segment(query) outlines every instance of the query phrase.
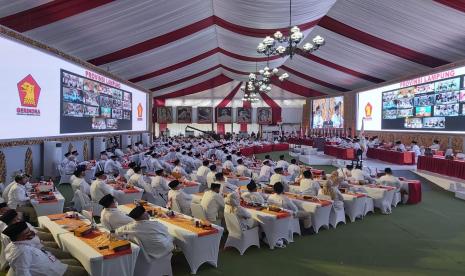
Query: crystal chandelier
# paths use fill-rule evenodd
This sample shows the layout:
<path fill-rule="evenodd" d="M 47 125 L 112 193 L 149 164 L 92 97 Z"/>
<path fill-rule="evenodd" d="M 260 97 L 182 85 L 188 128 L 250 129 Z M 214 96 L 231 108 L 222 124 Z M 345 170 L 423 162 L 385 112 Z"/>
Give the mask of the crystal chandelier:
<path fill-rule="evenodd" d="M 298 44 L 302 41 L 304 37 L 303 34 L 297 26 L 292 27 L 292 0 L 290 0 L 290 5 L 289 9 L 290 17 L 289 24 L 290 28 L 289 32 L 289 36 L 284 36 L 280 31 L 276 31 L 273 36 L 266 36 L 261 43 L 258 44 L 257 48 L 257 52 L 265 55 L 269 57 L 276 54 L 282 57 L 289 56 L 290 60 L 297 53 L 307 54 L 315 51 L 325 44 L 324 38 L 318 35 L 313 38 L 312 43 L 308 42 L 303 45 L 302 48 L 298 48 Z"/>

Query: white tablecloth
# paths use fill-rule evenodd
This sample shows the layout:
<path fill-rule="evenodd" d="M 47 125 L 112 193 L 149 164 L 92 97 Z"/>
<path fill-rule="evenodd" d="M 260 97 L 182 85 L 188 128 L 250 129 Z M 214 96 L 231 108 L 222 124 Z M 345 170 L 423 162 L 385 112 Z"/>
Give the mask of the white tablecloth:
<path fill-rule="evenodd" d="M 39 226 L 49 229 L 62 250 L 70 253 L 74 257 L 79 260 L 88 273 L 93 276 L 132 276 L 133 274 L 138 254 L 140 248 L 136 245 L 131 243 L 132 254 L 129 254 L 108 259 L 104 259 L 102 255 L 91 247 L 82 241 L 72 233 L 64 229 L 59 225 L 52 221 L 47 216 L 39 217 Z"/>
<path fill-rule="evenodd" d="M 220 242 L 224 229 L 220 226 L 214 225 L 212 226 L 218 229 L 218 233 L 213 234 L 200 237 L 195 233 L 178 226 L 162 220 L 157 220 L 167 227 L 170 234 L 174 239 L 174 243 L 181 248 L 191 269 L 191 274 L 196 274 L 198 269 L 203 263 L 207 262 L 217 268 L 217 264 Z M 125 213 L 128 213 L 132 210 L 128 207 L 123 205 L 119 205 L 118 208 Z M 190 216 L 182 215 L 189 219 L 193 219 Z M 163 208 L 161 209 L 168 210 Z"/>
<path fill-rule="evenodd" d="M 136 193 L 126 193 L 122 190 L 119 190 L 116 194 L 115 192 L 115 196 L 119 204 L 123 204 L 134 203 L 135 200 L 141 201 L 144 190 L 140 188 L 136 187 L 133 187 L 138 190 L 140 191 Z"/>
<path fill-rule="evenodd" d="M 57 199 L 57 201 L 56 201 L 41 203 L 34 199 L 31 199 L 31 204 L 35 210 L 37 214 L 37 216 L 43 216 L 53 214 L 63 213 L 64 204 L 65 200 L 61 193 L 57 191 L 53 193 Z"/>
<path fill-rule="evenodd" d="M 375 207 L 380 209 L 383 214 L 387 214 L 391 213 L 391 206 L 395 191 L 395 189 L 391 190 L 386 189 L 378 187 L 370 187 L 366 185 L 350 185 L 350 189 L 358 192 L 367 193 L 369 197 L 373 199 Z"/>
<path fill-rule="evenodd" d="M 364 216 L 365 212 L 366 196 L 364 197 L 358 197 L 354 195 L 347 194 L 343 194 L 344 202 L 344 207 L 346 215 L 350 218 L 351 222 L 354 222 L 356 218 Z"/>
<path fill-rule="evenodd" d="M 307 212 L 311 214 L 312 223 L 312 227 L 317 234 L 319 230 L 322 226 L 329 230 L 329 218 L 332 206 L 333 205 L 322 206 L 321 204 L 307 201 L 303 200 L 296 199 L 290 198 L 297 206 L 301 210 Z"/>

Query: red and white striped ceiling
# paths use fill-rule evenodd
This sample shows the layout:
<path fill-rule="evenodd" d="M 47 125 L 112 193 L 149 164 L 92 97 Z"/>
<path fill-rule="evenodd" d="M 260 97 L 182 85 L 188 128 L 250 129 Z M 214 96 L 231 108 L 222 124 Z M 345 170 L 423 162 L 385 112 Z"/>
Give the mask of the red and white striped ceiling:
<path fill-rule="evenodd" d="M 106 69 L 117 75 L 154 91 L 154 96 L 190 94 L 197 90 L 188 88 L 199 86 L 204 90 L 214 87 L 214 83 L 229 80 L 244 81 L 249 73 L 265 65 L 265 58 L 256 53 L 256 47 L 265 35 L 271 35 L 278 29 L 285 32 L 289 24 L 289 2 L 282 0 L 171 0 L 167 1 L 143 0 L 120 1 L 108 0 L 0 0 L 0 23 L 40 41 Z M 283 83 L 275 83 L 282 89 L 303 97 L 344 92 L 421 71 L 465 58 L 465 1 L 459 0 L 293 0 L 292 23 L 301 27 L 308 40 L 320 33 L 326 40 L 326 45 L 311 56 L 295 56 L 292 60 L 272 56 L 271 67 L 279 67 L 290 74 L 289 80 Z"/>

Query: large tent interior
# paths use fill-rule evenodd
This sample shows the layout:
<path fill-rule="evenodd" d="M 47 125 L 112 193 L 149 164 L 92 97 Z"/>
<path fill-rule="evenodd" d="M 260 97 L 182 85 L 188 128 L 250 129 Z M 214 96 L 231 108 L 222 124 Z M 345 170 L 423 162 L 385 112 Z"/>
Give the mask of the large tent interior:
<path fill-rule="evenodd" d="M 0 181 L 3 201 L 10 210 L 29 206 L 38 219 L 37 226 L 51 233 L 58 251 L 67 253 L 88 275 L 281 275 L 465 275 L 465 0 L 13 0 L 0 0 L 0 102 L 3 106 L 0 119 Z M 171 181 L 182 182 L 192 208 L 177 223 L 153 215 L 150 219 L 165 227 L 175 247 L 169 255 L 154 257 L 140 239 L 117 236 L 104 224 L 101 202 L 91 194 L 100 177 L 109 177 L 118 211 L 134 216 L 128 206 L 157 205 L 171 215 Z M 215 163 L 225 182 L 238 187 L 225 196 L 224 219 L 216 224 L 207 218 L 210 210 L 202 206 L 208 192 L 214 191 L 213 185 L 198 171 Z M 266 198 L 281 194 L 272 177 L 282 174 L 283 196 L 296 207 L 295 211 L 269 202 L 257 207 L 240 197 L 253 181 Z M 21 275 L 21 254 L 10 254 L 18 240 L 5 242 L 7 230 L 1 236 L 0 275 Z M 104 249 L 79 236 L 76 229 L 58 222 L 71 219 L 87 222 L 89 229 L 110 240 Z M 233 227 L 225 212 L 249 211 L 255 227 Z M 157 174 L 155 158 L 170 185 L 162 202 L 146 198 L 157 197 L 155 181 Z M 79 169 L 85 176 L 89 194 L 78 198 L 72 176 Z M 302 186 L 307 169 L 320 187 L 315 194 L 306 195 Z M 27 200 L 18 204 L 12 199 L 16 188 L 26 185 Z M 28 261 L 26 270 L 37 276 L 47 265 Z M 226 208 L 236 193 L 241 201 L 238 207 Z M 302 169 L 295 177 L 287 166 L 294 162 Z M 272 241 L 286 222 L 286 236 Z M 120 254 L 112 245 L 118 241 L 127 245 Z M 113 174 L 107 162 L 112 160 L 121 167 Z M 241 159 L 250 175 L 237 171 Z M 140 181 L 127 174 L 128 169 L 142 177 Z M 395 182 L 384 181 L 383 177 L 394 175 Z M 251 232 L 257 241 L 248 245 Z M 336 202 L 341 195 L 342 214 Z M 120 200 L 116 191 L 129 195 Z M 40 187 L 52 187 L 45 195 Z M 307 229 L 305 217 L 313 225 Z M 6 222 L 2 229 L 15 226 Z M 71 172 L 67 162 L 75 164 Z M 355 177 L 358 168 L 361 179 Z"/>

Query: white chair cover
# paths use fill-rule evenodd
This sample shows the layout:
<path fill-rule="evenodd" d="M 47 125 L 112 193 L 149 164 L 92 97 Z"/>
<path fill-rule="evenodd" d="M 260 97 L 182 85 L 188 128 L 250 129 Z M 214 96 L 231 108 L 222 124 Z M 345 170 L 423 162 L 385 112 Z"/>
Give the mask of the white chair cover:
<path fill-rule="evenodd" d="M 76 190 L 74 194 L 73 200 L 74 204 L 74 209 L 79 212 L 84 209 L 88 210 L 91 206 L 91 203 L 90 198 L 86 195 L 83 194 L 80 190 Z"/>
<path fill-rule="evenodd" d="M 224 247 L 233 247 L 237 249 L 240 253 L 240 255 L 243 255 L 247 248 L 254 245 L 260 248 L 259 238 L 258 231 L 258 227 L 256 227 L 242 231 L 238 220 L 236 215 L 231 213 L 225 213 L 224 216 L 227 228 L 229 233 Z"/>
<path fill-rule="evenodd" d="M 301 232 L 300 228 L 299 219 L 297 218 L 292 218 L 290 219 L 289 232 L 289 239 L 290 241 L 294 241 L 293 238 L 294 233 L 299 234 L 297 235 L 301 236 Z"/>
<path fill-rule="evenodd" d="M 335 201 L 331 210 L 329 221 L 330 219 L 330 223 L 333 228 L 336 228 L 337 224 L 340 222 L 346 223 L 345 216 L 344 206 L 342 206 L 342 209 L 340 206 L 336 206 Z"/>
<path fill-rule="evenodd" d="M 167 275 L 172 276 L 172 270 L 171 263 L 172 253 L 158 259 L 153 259 L 147 260 L 143 252 L 143 248 L 141 246 L 141 252 L 139 252 L 135 266 L 134 275 L 141 276 L 145 275 L 148 276 L 163 276 Z"/>
<path fill-rule="evenodd" d="M 393 197 L 392 205 L 393 207 L 397 207 L 397 204 L 401 202 L 402 199 L 400 191 L 396 191 Z"/>
<path fill-rule="evenodd" d="M 191 202 L 191 208 L 192 216 L 198 219 L 206 220 L 206 216 L 205 212 L 203 208 L 200 204 Z"/>

